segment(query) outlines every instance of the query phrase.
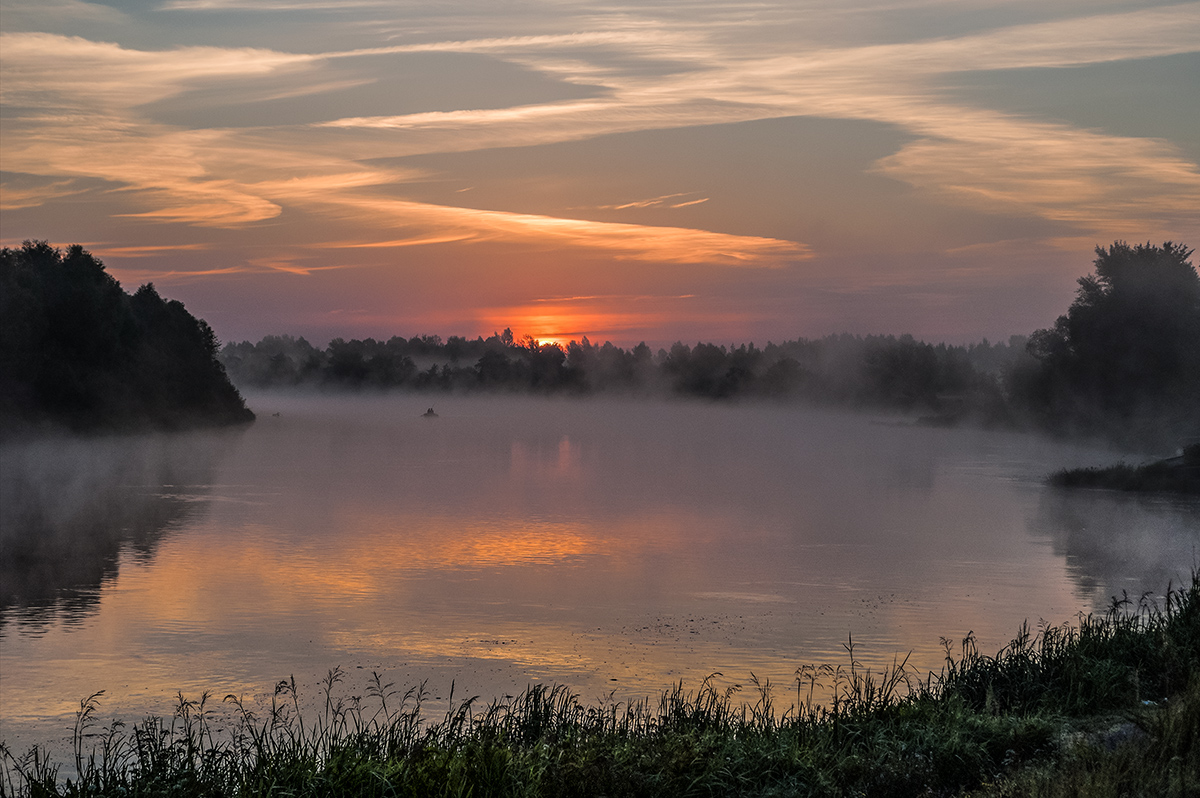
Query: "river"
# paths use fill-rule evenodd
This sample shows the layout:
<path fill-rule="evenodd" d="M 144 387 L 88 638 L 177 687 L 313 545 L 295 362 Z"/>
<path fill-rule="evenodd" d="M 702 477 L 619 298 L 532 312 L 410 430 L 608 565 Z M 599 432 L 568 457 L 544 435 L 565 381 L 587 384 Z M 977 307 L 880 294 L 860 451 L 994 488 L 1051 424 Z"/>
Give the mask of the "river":
<path fill-rule="evenodd" d="M 1042 479 L 1056 468 L 1114 463 L 1119 453 L 1012 432 L 917 427 L 902 419 L 779 406 L 656 401 L 386 396 L 346 398 L 251 395 L 259 420 L 244 430 L 93 440 L 57 439 L 1 449 L 4 599 L 0 610 L 0 736 L 14 753 L 36 744 L 62 746 L 82 698 L 102 689 L 100 721 L 170 713 L 177 693 L 266 700 L 278 680 L 295 676 L 303 695 L 315 698 L 320 678 L 336 665 L 347 674 L 338 690 L 362 696 L 373 671 L 402 688 L 425 683 L 432 708 L 454 697 L 513 695 L 529 684 L 563 683 L 587 700 L 653 695 L 677 681 L 692 689 L 711 673 L 721 686 L 770 679 L 784 707 L 794 698 L 798 665 L 847 662 L 850 638 L 859 662 L 876 668 L 906 655 L 917 669 L 939 669 L 944 645 L 973 631 L 985 653 L 1002 647 L 1025 621 L 1059 624 L 1108 606 L 1112 595 L 1160 594 L 1200 564 L 1200 501 L 1049 489 Z M 432 401 L 438 416 L 421 417 Z"/>

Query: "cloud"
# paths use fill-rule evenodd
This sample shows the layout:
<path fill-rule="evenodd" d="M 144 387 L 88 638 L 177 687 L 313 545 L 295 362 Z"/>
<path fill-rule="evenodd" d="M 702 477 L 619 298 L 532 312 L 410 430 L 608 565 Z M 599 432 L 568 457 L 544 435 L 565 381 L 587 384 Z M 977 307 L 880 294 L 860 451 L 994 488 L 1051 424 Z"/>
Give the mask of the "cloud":
<path fill-rule="evenodd" d="M 0 32 L 0 49 L 4 53 L 0 99 L 6 104 L 27 109 L 70 109 L 74 112 L 87 111 L 109 114 L 174 95 L 196 81 L 266 74 L 287 67 L 302 66 L 313 62 L 313 56 L 289 54 L 258 48 L 186 47 L 158 51 L 129 49 L 111 42 L 95 42 L 78 37 L 32 32 Z"/>
<path fill-rule="evenodd" d="M 669 207 L 673 208 L 680 207 L 705 201 L 704 199 L 678 204 L 671 204 L 666 201 L 686 196 L 686 193 L 675 193 L 642 200 L 636 200 L 623 203 L 598 206 L 598 209 L 624 210 L 629 209 L 638 209 L 650 207 Z"/>
<path fill-rule="evenodd" d="M 501 241 L 548 247 L 578 247 L 649 262 L 774 266 L 810 256 L 807 246 L 791 241 L 675 227 L 646 227 L 397 200 L 380 189 L 418 178 L 416 171 L 379 167 L 382 158 L 555 143 L 615 133 L 808 115 L 884 122 L 911 133 L 916 139 L 874 165 L 876 173 L 906 182 L 928 195 L 992 213 L 1033 215 L 1104 236 L 1171 236 L 1198 231 L 1194 210 L 1200 206 L 1200 171 L 1167 142 L 1122 138 L 947 101 L 935 79 L 951 72 L 1076 65 L 1197 51 L 1200 40 L 1200 4 L 1192 3 L 1018 25 L 959 36 L 879 45 L 797 49 L 790 40 L 732 34 L 703 15 L 693 20 L 644 9 L 625 9 L 591 17 L 565 17 L 570 25 L 584 21 L 591 29 L 435 41 L 320 53 L 288 53 L 262 48 L 185 47 L 150 51 L 38 32 L 0 33 L 0 100 L 19 111 L 5 115 L 5 169 L 44 177 L 45 186 L 5 194 L 6 207 L 29 208 L 70 194 L 75 177 L 98 178 L 125 186 L 120 195 L 132 207 L 123 217 L 172 224 L 234 228 L 280 219 L 294 207 L 341 224 L 328 241 L 305 229 L 310 245 L 341 248 L 345 226 L 375 230 L 359 246 L 395 247 L 457 242 Z M 276 129 L 187 130 L 151 122 L 140 115 L 141 106 L 197 87 L 250 75 L 303 74 L 313 91 L 331 86 L 322 65 L 368 55 L 433 51 L 489 54 L 564 80 L 602 86 L 604 94 L 584 100 L 382 116 L 354 116 L 316 125 Z M 332 10 L 376 4 L 362 1 L 176 0 L 161 7 L 174 10 Z M 707 201 L 672 193 L 613 207 L 681 208 Z M 758 24 L 735 3 L 704 12 L 742 27 Z M 656 58 L 678 65 L 662 72 L 645 68 Z"/>
<path fill-rule="evenodd" d="M 211 269 L 185 270 L 168 269 L 164 270 L 152 269 L 137 269 L 121 267 L 108 269 L 124 281 L 142 284 L 149 282 L 160 282 L 177 284 L 218 276 L 226 276 L 256 271 L 252 267 L 242 265 Z"/>
<path fill-rule="evenodd" d="M 5 181 L 0 192 L 0 210 L 13 210 L 38 207 L 54 200 L 80 194 L 90 189 L 71 178 L 57 180 L 30 182 L 24 185 L 12 180 Z"/>
<path fill-rule="evenodd" d="M 694 42 L 694 36 L 642 24 L 623 28 L 595 31 L 443 41 L 369 48 L 363 48 L 325 54 L 330 58 L 341 58 L 371 55 L 428 52 L 483 53 L 503 51 L 525 52 L 546 49 L 560 50 L 577 48 L 614 47 L 661 50 Z"/>
<path fill-rule="evenodd" d="M 274 218 L 282 211 L 280 207 L 262 198 L 240 192 L 220 191 L 221 185 L 211 192 L 205 192 L 205 186 L 197 186 L 190 201 L 177 190 L 162 199 L 162 206 L 154 210 L 135 213 L 113 214 L 117 218 L 131 218 L 180 223 L 203 227 L 221 227 L 230 228 Z"/>
<path fill-rule="evenodd" d="M 129 18 L 116 9 L 97 3 L 84 2 L 80 0 L 5 0 L 2 4 L 5 26 L 14 30 L 26 27 L 34 27 L 44 23 L 48 16 L 60 20 L 84 21 L 91 24 L 108 22 L 127 23 Z"/>
<path fill-rule="evenodd" d="M 933 86 L 933 77 L 956 71 L 1068 66 L 1196 51 L 1200 38 L 1200 3 L 1015 26 L 956 38 L 783 54 L 767 51 L 755 56 L 702 39 L 688 39 L 689 58 L 704 67 L 666 78 L 611 77 L 608 97 L 510 108 L 340 119 L 326 124 L 331 127 L 386 130 L 409 133 L 405 140 L 418 149 L 426 142 L 444 151 L 553 143 L 619 132 L 800 115 L 872 120 L 889 123 L 919 135 L 921 139 L 879 163 L 877 171 L 951 200 L 992 212 L 1031 214 L 1110 234 L 1114 229 L 1166 233 L 1187 224 L 1186 211 L 1196 207 L 1197 168 L 1164 142 L 1114 137 L 948 103 Z M 525 65 L 565 74 L 575 62 L 559 59 L 546 62 L 532 43 L 522 54 L 512 56 Z M 472 42 L 423 46 L 472 49 Z M 666 35 L 657 44 L 682 40 Z"/>
<path fill-rule="evenodd" d="M 159 6 L 162 10 L 203 11 L 234 11 L 239 10 L 259 12 L 284 11 L 335 11 L 388 6 L 392 4 L 389 0 L 168 0 Z"/>
<path fill-rule="evenodd" d="M 245 263 L 224 267 L 188 270 L 182 269 L 143 269 L 118 266 L 109 269 L 124 279 L 141 283 L 150 281 L 175 284 L 184 283 L 215 276 L 262 273 L 286 273 L 301 276 L 307 276 L 315 272 L 349 268 L 350 264 L 320 265 L 305 265 L 297 263 L 294 256 L 248 258 Z M 206 245 L 190 245 L 151 247 L 84 246 L 96 256 L 122 259 L 160 256 L 176 251 L 201 251 L 210 248 Z"/>
<path fill-rule="evenodd" d="M 211 249 L 209 244 L 193 243 L 158 245 L 124 246 L 102 243 L 83 243 L 82 246 L 94 255 L 101 258 L 115 257 L 120 258 L 138 258 L 159 256 L 176 252 L 191 251 L 201 251 Z"/>
<path fill-rule="evenodd" d="M 455 242 L 501 242 L 547 247 L 574 247 L 608 252 L 615 258 L 679 264 L 705 263 L 752 267 L 777 267 L 813 256 L 808 247 L 796 242 L 760 237 L 734 235 L 684 228 L 614 223 L 436 205 L 384 198 L 364 196 L 325 198 L 307 194 L 296 201 L 338 206 L 337 212 L 361 220 L 368 217 L 372 228 L 410 228 L 418 232 L 404 238 L 347 242 L 340 246 L 383 248 Z M 339 246 L 328 242 L 327 247 Z"/>
<path fill-rule="evenodd" d="M 1195 224 L 1196 209 L 1200 207 L 1200 170 L 1166 143 L 1151 139 L 1117 138 L 1060 125 L 1011 120 L 1001 115 L 957 109 L 953 135 L 924 138 L 909 144 L 877 164 L 878 171 L 958 201 L 1000 213 L 1032 210 L 1043 218 L 1068 222 L 1115 237 L 1171 236 L 1171 230 Z M 937 133 L 940 126 L 931 123 L 926 131 Z"/>
<path fill-rule="evenodd" d="M 264 257 L 262 258 L 252 258 L 248 260 L 249 264 L 262 271 L 282 272 L 306 277 L 314 272 L 343 269 L 349 267 L 343 264 L 327 265 L 306 265 L 295 263 L 296 259 L 287 257 Z"/>

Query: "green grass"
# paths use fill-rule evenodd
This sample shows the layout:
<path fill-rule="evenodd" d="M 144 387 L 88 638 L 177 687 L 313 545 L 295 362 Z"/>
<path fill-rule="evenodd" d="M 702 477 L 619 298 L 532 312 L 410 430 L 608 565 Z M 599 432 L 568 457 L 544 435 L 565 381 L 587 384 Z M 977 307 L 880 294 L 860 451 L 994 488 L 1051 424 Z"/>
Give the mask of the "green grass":
<path fill-rule="evenodd" d="M 692 692 L 677 686 L 652 701 L 584 704 L 564 687 L 533 687 L 509 703 L 456 702 L 441 719 L 426 719 L 421 688 L 401 694 L 377 675 L 366 697 L 339 698 L 341 670 L 331 670 L 324 683 L 322 709 L 306 717 L 294 680 L 279 682 L 270 708 L 258 715 L 234 695 L 226 698 L 240 719 L 232 731 L 214 732 L 209 696 L 179 702 L 173 717 L 96 729 L 97 696 L 82 701 L 75 728 L 75 775 L 64 779 L 38 748 L 18 757 L 4 748 L 1 787 L 5 795 L 122 796 L 739 796 L 1012 796 L 1197 795 L 1200 789 L 1200 585 L 1194 576 L 1190 588 L 1170 591 L 1162 603 L 1115 601 L 1108 612 L 1068 626 L 1021 630 L 995 657 L 981 654 L 972 638 L 946 645 L 946 663 L 939 674 L 917 674 L 901 661 L 879 673 L 861 668 L 848 644 L 848 663 L 839 667 L 802 667 L 781 712 L 772 685 L 753 682 L 751 694 L 717 690 L 707 681 Z M 822 705 L 812 698 L 824 690 L 834 698 Z"/>

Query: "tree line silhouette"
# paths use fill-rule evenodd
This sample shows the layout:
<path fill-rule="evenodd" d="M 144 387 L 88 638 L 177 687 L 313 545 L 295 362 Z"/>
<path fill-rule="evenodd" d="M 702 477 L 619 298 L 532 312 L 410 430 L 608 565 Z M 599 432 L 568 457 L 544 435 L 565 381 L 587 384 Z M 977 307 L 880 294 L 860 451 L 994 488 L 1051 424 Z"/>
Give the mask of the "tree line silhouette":
<path fill-rule="evenodd" d="M 164 300 L 150 283 L 129 295 L 96 258 L 76 244 L 63 252 L 42 241 L 26 241 L 19 249 L 0 248 L 0 433 L 8 435 L 52 425 L 78 431 L 151 428 L 168 429 L 252 421 L 254 417 L 217 358 L 219 345 L 210 325 L 192 316 L 179 301 Z"/>
<path fill-rule="evenodd" d="M 310 386 L 359 389 L 409 388 L 414 390 L 594 394 L 617 393 L 645 394 L 663 392 L 716 399 L 761 397 L 923 409 L 952 405 L 970 395 L 979 406 L 984 395 L 1000 395 L 1000 366 L 1025 350 L 1023 337 L 999 344 L 981 343 L 968 346 L 923 343 L 910 337 L 834 335 L 815 340 L 799 339 L 778 344 L 726 346 L 700 342 L 693 346 L 680 342 L 654 353 L 644 342 L 630 349 L 584 339 L 561 346 L 527 337 L 517 342 L 509 329 L 484 339 L 422 335 L 411 338 L 335 340 L 320 350 L 301 337 L 268 336 L 257 342 L 226 343 L 219 357 L 239 385 L 258 388 Z"/>
<path fill-rule="evenodd" d="M 127 295 L 96 259 L 77 245 L 63 251 L 29 240 L 18 249 L 0 249 L 0 432 L 52 422 L 77 430 L 146 427 L 169 428 L 248 421 L 253 418 L 233 383 L 246 388 L 308 388 L 566 394 L 669 394 L 718 400 L 761 399 L 916 412 L 929 424 L 979 423 L 1104 436 L 1135 445 L 1158 445 L 1200 436 L 1200 278 L 1189 261 L 1192 251 L 1179 243 L 1097 246 L 1094 272 L 1080 279 L 1076 299 L 1052 327 L 1002 342 L 956 346 L 921 342 L 910 336 L 838 335 L 757 345 L 676 344 L 653 351 L 644 342 L 628 349 L 584 339 L 562 346 L 504 332 L 474 339 L 420 335 L 409 338 L 333 340 L 323 350 L 300 338 L 283 335 L 219 346 L 212 329 L 177 302 L 162 299 L 150 283 Z"/>
<path fill-rule="evenodd" d="M 671 394 L 720 400 L 760 398 L 865 408 L 887 408 L 918 413 L 926 423 L 947 425 L 964 421 L 1003 426 L 1035 427 L 1065 434 L 1100 435 L 1133 445 L 1161 445 L 1200 434 L 1200 280 L 1190 262 L 1191 249 L 1175 243 L 1129 245 L 1118 240 L 1110 247 L 1096 247 L 1095 272 L 1080 279 L 1075 301 L 1053 327 L 998 343 L 987 342 L 959 346 L 921 342 L 908 335 L 837 335 L 756 346 L 678 343 L 653 352 L 644 342 L 630 349 L 584 339 L 562 346 L 528 337 L 516 341 L 511 330 L 473 339 L 428 335 L 384 340 L 335 338 L 324 350 L 288 335 L 226 345 L 219 355 L 237 385 L 258 388 L 296 387 L 564 394 Z"/>

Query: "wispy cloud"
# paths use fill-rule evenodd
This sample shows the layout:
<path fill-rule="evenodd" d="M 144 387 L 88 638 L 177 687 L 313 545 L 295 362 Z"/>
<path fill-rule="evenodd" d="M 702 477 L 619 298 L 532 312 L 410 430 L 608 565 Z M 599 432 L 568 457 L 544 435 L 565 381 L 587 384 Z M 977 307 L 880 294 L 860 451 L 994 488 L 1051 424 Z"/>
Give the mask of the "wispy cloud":
<path fill-rule="evenodd" d="M 261 12 L 268 11 L 335 11 L 385 7 L 392 4 L 389 0 L 168 0 L 158 7 L 164 10 L 204 11 L 233 11 L 237 10 Z"/>
<path fill-rule="evenodd" d="M 80 194 L 88 189 L 72 178 L 58 180 L 44 181 L 34 185 L 18 185 L 13 181 L 7 181 L 0 189 L 0 210 L 13 210 L 38 207 L 54 200 Z"/>
<path fill-rule="evenodd" d="M 9 105 L 30 109 L 69 109 L 71 113 L 88 112 L 109 114 L 168 97 L 199 81 L 267 74 L 280 69 L 313 63 L 314 57 L 253 48 L 185 47 L 159 51 L 135 50 L 112 43 L 38 32 L 0 32 L 0 49 L 4 53 L 0 100 Z"/>
<path fill-rule="evenodd" d="M 1181 157 L 1174 148 L 1158 140 L 1119 138 L 1057 125 L 1015 120 L 996 114 L 955 109 L 957 118 L 950 124 L 955 137 L 939 136 L 940 124 L 925 124 L 923 132 L 935 135 L 909 144 L 877 164 L 879 171 L 960 202 L 999 212 L 1032 211 L 1044 218 L 1076 224 L 1084 229 L 1101 230 L 1108 236 L 1170 235 L 1170 229 L 1195 222 L 1200 202 L 1200 167 Z"/>
<path fill-rule="evenodd" d="M 72 179 L 90 176 L 123 185 L 124 218 L 184 225 L 236 228 L 281 219 L 291 207 L 339 223 L 325 238 L 309 230 L 305 244 L 320 248 L 389 247 L 493 241 L 602 251 L 616 258 L 663 262 L 775 266 L 812 255 L 802 242 L 675 227 L 649 227 L 397 200 L 394 190 L 417 173 L 379 165 L 385 158 L 565 142 L 616 133 L 796 116 L 867 120 L 893 125 L 916 138 L 876 164 L 875 171 L 947 201 L 991 212 L 1032 215 L 1071 226 L 1084 234 L 1154 236 L 1199 230 L 1200 170 L 1165 141 L 1123 138 L 948 101 L 938 79 L 956 71 L 1068 66 L 1191 52 L 1200 49 L 1200 2 L 1108 14 L 1095 14 L 922 41 L 798 49 L 790 41 L 732 35 L 726 28 L 634 8 L 567 18 L 581 29 L 555 31 L 553 18 L 532 35 L 455 38 L 322 53 L 287 53 L 263 48 L 188 47 L 151 51 L 39 32 L 0 33 L 0 101 L 20 112 L 5 119 L 5 169 L 43 176 L 45 185 L 4 193 L 4 208 L 28 208 L 72 194 Z M 561 80 L 599 86 L 603 93 L 590 99 L 420 113 L 351 116 L 318 125 L 271 130 L 186 130 L 145 119 L 145 104 L 223 80 L 302 73 L 310 82 L 283 93 L 323 92 L 362 81 L 323 75 L 325 65 L 372 56 L 423 52 L 487 54 Z M 327 10 L 389 6 L 372 0 L 171 0 L 160 7 L 172 11 Z M 720 10 L 726 23 L 749 27 L 778 16 L 801 21 L 803 14 L 784 6 L 743 7 L 733 2 Z M 710 199 L 680 192 L 604 206 L 608 210 L 690 207 Z M 642 69 L 655 58 L 682 65 L 661 73 Z M 351 228 L 374 231 L 352 242 L 342 234 Z"/>
<path fill-rule="evenodd" d="M 810 248 L 796 242 L 760 237 L 734 235 L 684 228 L 612 223 L 426 204 L 378 197 L 340 197 L 335 200 L 308 195 L 297 201 L 339 206 L 327 208 L 326 213 L 350 214 L 359 219 L 368 218 L 375 229 L 408 228 L 416 231 L 409 237 L 345 243 L 347 247 L 399 247 L 452 242 L 505 242 L 547 247 L 575 247 L 607 252 L 614 258 L 669 263 L 706 263 L 755 267 L 776 267 L 811 257 Z"/>
<path fill-rule="evenodd" d="M 332 127 L 435 133 L 443 149 L 544 144 L 624 131 L 801 115 L 884 121 L 917 134 L 921 139 L 879 163 L 878 171 L 955 201 L 995 211 L 1027 213 L 1109 234 L 1136 229 L 1154 235 L 1179 229 L 1196 205 L 1200 173 L 1170 145 L 1150 140 L 1120 138 L 982 109 L 947 104 L 932 79 L 956 71 L 1066 66 L 1193 52 L 1200 48 L 1200 3 L 1010 27 L 956 38 L 785 54 L 763 53 L 757 56 L 691 37 L 688 57 L 704 66 L 685 75 L 647 80 L 634 77 L 613 81 L 609 97 L 511 108 L 341 119 L 327 124 Z M 532 46 L 515 59 L 534 67 L 560 69 L 562 61 L 548 65 Z M 471 49 L 472 42 L 424 46 Z"/>
<path fill-rule="evenodd" d="M 373 55 L 425 52 L 464 52 L 477 53 L 513 51 L 519 53 L 549 49 L 555 50 L 598 47 L 645 48 L 671 48 L 693 42 L 695 37 L 686 33 L 645 24 L 621 28 L 595 31 L 440 41 L 358 49 L 326 53 L 327 58 L 343 58 Z"/>
<path fill-rule="evenodd" d="M 158 245 L 127 246 L 113 245 L 103 242 L 82 243 L 86 249 L 98 257 L 135 258 L 154 257 L 179 252 L 203 251 L 210 249 L 210 245 L 199 243 L 189 243 Z"/>
<path fill-rule="evenodd" d="M 241 265 L 218 268 L 190 270 L 164 269 L 142 269 L 122 267 L 110 267 L 109 270 L 122 280 L 128 282 L 144 283 L 148 282 L 183 283 L 215 277 L 227 276 L 256 271 L 253 267 Z"/>
<path fill-rule="evenodd" d="M 31 28 L 44 23 L 47 16 L 93 23 L 128 23 L 129 18 L 118 10 L 106 5 L 78 0 L 6 0 L 2 3 L 5 26 L 11 29 Z"/>
<path fill-rule="evenodd" d="M 600 209 L 607 209 L 616 210 L 637 209 L 653 207 L 664 207 L 677 208 L 706 201 L 707 198 L 681 203 L 672 203 L 668 201 L 688 195 L 686 193 L 675 193 L 647 199 L 630 201 L 622 203 L 596 206 Z"/>
<path fill-rule="evenodd" d="M 349 264 L 317 265 L 298 263 L 295 258 L 281 257 L 265 257 L 261 258 L 252 258 L 247 261 L 250 265 L 262 271 L 280 272 L 303 276 L 308 276 L 315 272 L 337 270 L 347 268 Z"/>

